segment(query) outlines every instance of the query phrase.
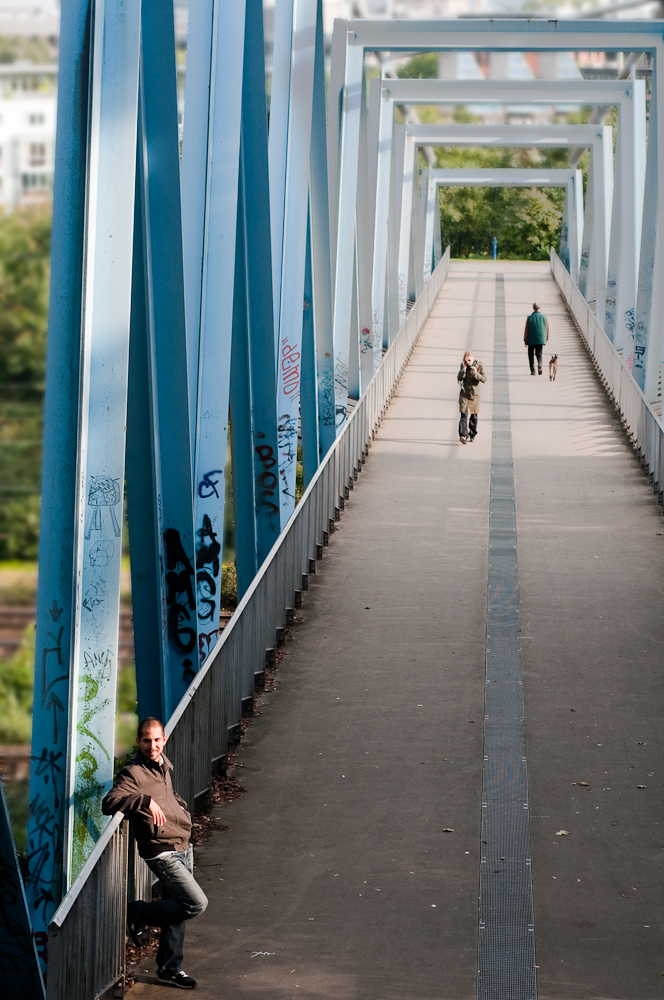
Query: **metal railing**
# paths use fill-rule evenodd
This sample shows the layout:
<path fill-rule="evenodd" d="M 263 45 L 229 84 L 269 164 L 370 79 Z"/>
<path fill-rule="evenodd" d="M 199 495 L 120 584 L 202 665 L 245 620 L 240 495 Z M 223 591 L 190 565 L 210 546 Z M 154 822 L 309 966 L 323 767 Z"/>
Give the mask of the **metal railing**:
<path fill-rule="evenodd" d="M 449 246 L 332 447 L 327 453 L 291 517 L 204 664 L 166 726 L 169 756 L 174 764 L 174 784 L 193 809 L 194 800 L 209 789 L 213 771 L 224 759 L 230 739 L 238 738 L 243 706 L 250 706 L 278 640 L 279 630 L 284 628 L 321 556 L 367 455 L 372 440 L 391 399 L 420 332 L 431 311 L 449 270 L 450 250 Z M 95 1000 L 105 994 L 124 995 L 126 902 L 128 898 L 149 898 L 151 879 L 148 867 L 140 860 L 121 813 L 113 817 L 86 864 L 53 917 L 49 930 L 48 1000 Z"/>
<path fill-rule="evenodd" d="M 599 324 L 579 289 L 552 248 L 550 257 L 552 274 L 567 304 L 570 313 L 585 343 L 606 390 L 620 416 L 621 420 L 656 494 L 661 502 L 664 485 L 664 430 L 661 421 L 623 362 L 622 358 Z"/>

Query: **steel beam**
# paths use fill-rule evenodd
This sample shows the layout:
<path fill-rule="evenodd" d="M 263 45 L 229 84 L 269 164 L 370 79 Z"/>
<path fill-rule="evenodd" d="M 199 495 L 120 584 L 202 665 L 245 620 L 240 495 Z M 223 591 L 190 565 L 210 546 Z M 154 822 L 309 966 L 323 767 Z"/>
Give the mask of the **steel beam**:
<path fill-rule="evenodd" d="M 279 312 L 275 315 L 278 330 L 277 365 L 277 414 L 281 523 L 282 529 L 294 511 L 298 435 L 301 365 L 303 309 L 313 97 L 318 0 L 295 0 L 293 6 L 292 37 L 285 163 L 278 168 L 283 172 L 283 233 L 281 255 L 278 261 L 273 261 L 273 272 L 279 263 L 281 278 Z M 273 254 L 275 250 L 278 234 L 273 234 Z M 271 182 L 276 177 L 271 169 Z M 270 132 L 276 126 L 271 121 Z"/>
<path fill-rule="evenodd" d="M 309 189 L 309 201 L 314 333 L 315 341 L 316 390 L 318 413 L 319 459 L 325 455 L 335 441 L 334 353 L 333 341 L 330 236 L 330 221 L 326 132 L 325 60 L 323 38 L 322 0 L 318 0 L 312 117 Z"/>
<path fill-rule="evenodd" d="M 75 617 L 74 516 L 77 476 L 77 432 L 79 409 L 80 351 L 87 164 L 91 10 L 89 0 L 63 0 L 57 113 L 59 126 L 56 134 L 48 346 L 47 351 L 38 589 L 36 619 L 35 688 L 34 692 L 26 896 L 42 970 L 46 971 L 48 923 L 64 895 L 63 864 L 69 712 L 69 681 L 72 657 L 73 622 Z"/>
<path fill-rule="evenodd" d="M 68 885 L 74 880 L 108 821 L 101 815 L 101 799 L 112 783 L 122 535 L 125 433 L 130 314 L 140 30 L 140 4 L 128 11 L 120 4 L 106 2 L 96 9 L 92 34 L 84 257 L 81 284 L 83 291 L 78 438 L 72 577 L 75 587 L 70 685 L 65 844 L 65 860 Z"/>
<path fill-rule="evenodd" d="M 132 581 L 132 602 L 139 716 L 168 719 L 194 675 L 198 642 L 194 571 L 195 559 L 186 338 L 180 204 L 180 181 L 173 11 L 156 0 L 143 0 L 132 302 L 127 427 L 126 474 Z"/>
<path fill-rule="evenodd" d="M 250 380 L 250 426 L 251 467 L 253 482 L 253 507 L 243 512 L 241 516 L 255 520 L 256 569 L 260 568 L 280 532 L 280 518 L 277 461 L 277 414 L 275 402 L 276 375 L 275 371 L 273 297 L 269 264 L 271 248 L 268 167 L 268 146 L 262 6 L 262 0 L 246 0 L 246 16 L 240 171 L 242 179 L 241 202 L 243 226 L 243 264 L 246 293 L 246 309 Z M 264 262 L 264 266 L 258 267 L 256 261 Z"/>
<path fill-rule="evenodd" d="M 229 7 L 218 1 L 194 5 L 190 11 L 188 61 L 197 68 L 187 94 L 187 117 L 183 134 L 182 182 L 183 196 L 183 231 L 186 309 L 190 366 L 197 373 L 189 375 L 196 392 L 196 423 L 194 465 L 194 511 L 199 642 L 197 667 L 204 662 L 219 636 L 220 585 L 224 522 L 224 477 L 226 461 L 235 265 L 244 51 L 245 1 L 241 0 Z M 189 574 L 182 563 L 176 565 L 179 585 L 185 586 Z"/>

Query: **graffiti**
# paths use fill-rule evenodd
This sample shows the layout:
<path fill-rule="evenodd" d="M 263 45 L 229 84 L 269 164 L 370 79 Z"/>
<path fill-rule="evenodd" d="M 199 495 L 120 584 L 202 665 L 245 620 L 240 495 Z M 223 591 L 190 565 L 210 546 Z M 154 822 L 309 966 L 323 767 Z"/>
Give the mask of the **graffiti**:
<path fill-rule="evenodd" d="M 112 560 L 114 555 L 114 541 L 106 539 L 98 539 L 91 549 L 89 555 L 89 562 L 91 567 L 99 567 L 104 568 L 108 567 Z"/>
<path fill-rule="evenodd" d="M 327 366 L 324 368 L 319 369 L 319 413 L 321 422 L 325 425 L 329 426 L 334 425 L 335 406 L 334 401 L 334 381 L 331 366 Z M 328 353 L 325 357 L 329 357 Z"/>
<path fill-rule="evenodd" d="M 277 428 L 278 434 L 280 460 L 279 469 L 279 476 L 282 482 L 281 491 L 282 495 L 294 501 L 294 478 L 289 475 L 292 469 L 294 469 L 297 458 L 297 419 L 285 414 L 279 417 Z M 293 478 L 293 484 L 289 483 L 289 478 Z"/>
<path fill-rule="evenodd" d="M 192 680 L 196 676 L 191 659 L 184 659 L 183 662 L 183 680 L 187 687 Z"/>
<path fill-rule="evenodd" d="M 47 636 L 53 641 L 54 645 L 42 649 L 42 677 L 40 705 L 46 714 L 53 709 L 53 745 L 58 743 L 58 712 L 65 712 L 64 706 L 56 694 L 51 690 L 54 685 L 62 681 L 68 681 L 68 674 L 58 676 L 47 685 L 47 675 L 48 657 L 55 653 L 58 668 L 62 668 L 62 650 L 61 641 L 64 630 L 61 625 L 57 637 L 47 631 Z M 48 613 L 55 622 L 54 614 L 58 621 L 62 611 L 54 600 L 53 607 Z"/>
<path fill-rule="evenodd" d="M 196 552 L 196 578 L 199 621 L 212 624 L 216 627 L 210 634 L 218 634 L 218 622 L 217 583 L 220 573 L 220 564 L 221 546 L 217 538 L 217 533 L 213 530 L 210 516 L 204 514 L 201 528 L 197 530 L 198 540 Z M 205 634 L 201 633 L 199 637 L 199 655 L 201 666 L 210 650 L 204 651 L 204 644 Z"/>
<path fill-rule="evenodd" d="M 202 479 L 198 486 L 198 494 L 200 498 L 205 499 L 209 498 L 214 495 L 217 498 L 219 498 L 219 494 L 216 488 L 220 480 L 211 480 L 210 476 L 217 475 L 223 477 L 223 470 L 217 470 L 212 470 L 204 474 Z"/>
<path fill-rule="evenodd" d="M 92 582 L 88 588 L 82 603 L 84 608 L 92 613 L 96 607 L 105 601 L 106 597 L 106 590 L 107 582 L 101 578 L 96 582 Z"/>
<path fill-rule="evenodd" d="M 360 352 L 364 354 L 372 350 L 373 346 L 373 343 L 370 329 L 366 327 L 362 329 L 360 339 Z"/>
<path fill-rule="evenodd" d="M 39 757 L 33 755 L 32 759 L 38 766 L 32 770 L 35 781 L 41 777 L 46 786 L 51 786 L 44 793 L 40 791 L 30 800 L 30 827 L 27 852 L 28 872 L 26 883 L 31 889 L 32 905 L 37 914 L 41 909 L 41 919 L 46 924 L 55 905 L 52 886 L 58 884 L 62 861 L 62 831 L 58 816 L 60 801 L 58 790 L 64 779 L 63 768 L 57 763 L 64 755 L 43 748 Z"/>
<path fill-rule="evenodd" d="M 102 531 L 102 514 L 103 508 L 108 508 L 115 537 L 120 537 L 121 531 L 114 509 L 122 498 L 118 479 L 102 476 L 92 476 L 89 484 L 87 503 L 90 509 L 86 515 L 85 538 L 89 540 L 93 530 Z"/>
<path fill-rule="evenodd" d="M 274 456 L 274 449 L 268 445 L 256 445 L 255 451 L 263 470 L 256 476 L 255 491 L 257 513 L 260 506 L 270 513 L 279 514 L 279 507 L 273 500 L 277 496 L 278 476 L 271 471 L 278 461 Z"/>
<path fill-rule="evenodd" d="M 629 333 L 633 334 L 635 330 L 635 312 L 634 308 L 631 308 L 625 312 L 624 317 L 625 328 Z"/>
<path fill-rule="evenodd" d="M 581 261 L 580 266 L 580 270 L 587 270 L 589 265 L 589 249 L 582 249 Z"/>
<path fill-rule="evenodd" d="M 203 664 L 209 655 L 218 638 L 220 633 L 219 629 L 215 629 L 208 633 L 199 633 L 198 641 L 199 645 L 199 653 L 201 665 Z M 192 669 L 192 680 L 195 675 Z"/>
<path fill-rule="evenodd" d="M 281 372 L 282 390 L 283 394 L 292 400 L 299 395 L 300 371 L 299 360 L 301 356 L 299 351 L 295 347 L 285 343 L 281 351 Z"/>
<path fill-rule="evenodd" d="M 87 670 L 99 669 L 97 681 L 90 672 L 81 676 L 80 683 L 84 689 L 78 700 L 88 704 L 98 697 L 99 689 L 99 682 L 110 681 L 112 674 L 113 654 L 108 650 L 101 654 L 92 654 L 84 653 L 85 666 Z M 95 715 L 111 704 L 110 697 L 90 706 L 82 712 L 77 722 L 77 732 L 82 736 L 86 736 L 100 747 L 109 762 L 111 760 L 109 752 L 96 735 L 88 729 L 88 725 Z"/>
<path fill-rule="evenodd" d="M 191 621 L 189 611 L 196 611 L 193 590 L 194 570 L 182 546 L 179 533 L 176 529 L 170 528 L 164 531 L 167 573 L 165 578 L 167 589 L 166 603 L 168 607 L 168 632 L 180 652 L 189 653 L 194 649 L 196 642 L 196 630 L 185 624 Z"/>

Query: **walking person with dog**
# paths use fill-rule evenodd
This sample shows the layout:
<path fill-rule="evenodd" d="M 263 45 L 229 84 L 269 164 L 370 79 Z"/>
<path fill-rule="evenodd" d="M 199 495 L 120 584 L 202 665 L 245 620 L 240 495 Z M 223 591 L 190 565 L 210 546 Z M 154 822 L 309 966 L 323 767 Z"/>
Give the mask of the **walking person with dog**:
<path fill-rule="evenodd" d="M 549 326 L 547 318 L 540 310 L 539 304 L 533 302 L 533 312 L 527 317 L 524 332 L 524 343 L 527 347 L 531 375 L 535 376 L 535 356 L 537 360 L 538 372 L 542 376 L 542 351 L 549 338 Z"/>
<path fill-rule="evenodd" d="M 473 442 L 477 434 L 477 427 L 480 404 L 480 384 L 486 382 L 486 377 L 481 363 L 476 361 L 472 352 L 468 351 L 464 354 L 457 379 L 460 384 L 459 407 L 460 411 L 459 434 L 460 443 L 464 444 Z"/>
<path fill-rule="evenodd" d="M 121 770 L 114 785 L 102 801 L 102 811 L 106 816 L 121 811 L 129 818 L 140 854 L 159 881 L 162 899 L 154 901 L 136 900 L 128 903 L 127 931 L 132 942 L 139 947 L 145 942 L 145 926 L 159 926 L 161 930 L 157 959 L 157 977 L 162 984 L 183 989 L 196 988 L 196 981 L 181 969 L 186 921 L 204 913 L 209 901 L 193 876 L 193 853 L 190 841 L 192 822 L 184 801 L 173 789 L 171 779 L 172 765 L 163 753 L 167 738 L 160 720 L 149 716 L 138 725 L 137 753 Z"/>

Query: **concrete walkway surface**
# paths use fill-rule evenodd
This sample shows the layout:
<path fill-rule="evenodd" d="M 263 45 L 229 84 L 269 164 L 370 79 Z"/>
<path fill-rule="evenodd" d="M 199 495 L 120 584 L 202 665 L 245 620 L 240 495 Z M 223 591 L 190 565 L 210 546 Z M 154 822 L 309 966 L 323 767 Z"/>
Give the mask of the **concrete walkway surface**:
<path fill-rule="evenodd" d="M 664 815 L 662 808 L 663 592 L 664 520 L 544 263 L 454 263 L 308 593 L 274 692 L 266 695 L 240 750 L 236 775 L 248 792 L 214 813 L 230 826 L 197 852 L 197 874 L 211 905 L 187 930 L 184 969 L 198 980 L 198 997 L 244 1000 L 473 1000 L 476 991 L 495 275 L 504 274 L 515 482 L 539 999 L 544 1000 L 653 1000 L 664 996 Z M 476 443 L 459 444 L 456 375 L 464 350 L 471 349 L 487 371 Z M 560 355 L 557 381 L 529 375 L 522 328 L 533 301 L 540 302 L 552 329 L 545 357 Z M 162 987 L 139 981 L 132 992 L 142 998 L 164 996 Z"/>

